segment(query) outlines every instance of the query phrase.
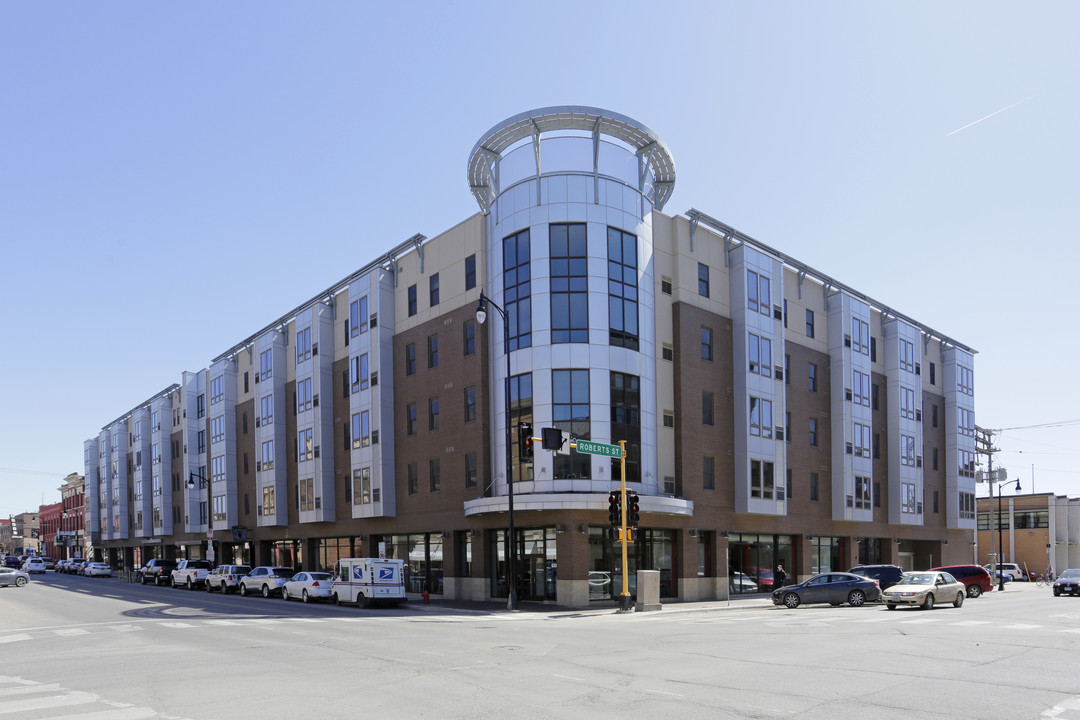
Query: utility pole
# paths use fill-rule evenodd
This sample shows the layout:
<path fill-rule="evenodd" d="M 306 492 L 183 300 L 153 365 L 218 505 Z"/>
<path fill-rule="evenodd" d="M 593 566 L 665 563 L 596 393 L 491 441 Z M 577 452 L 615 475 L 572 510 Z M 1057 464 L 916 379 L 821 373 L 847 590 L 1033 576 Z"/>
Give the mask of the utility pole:
<path fill-rule="evenodd" d="M 993 431 L 976 426 L 975 435 L 976 453 L 987 456 L 988 470 L 986 476 L 989 488 L 988 517 L 993 517 L 994 510 L 993 495 L 993 482 L 995 478 L 993 467 L 993 454 L 1000 449 L 993 446 Z M 999 529 L 998 554 L 995 558 L 994 565 L 1000 576 L 1000 564 L 1003 551 L 1001 546 L 1000 529 L 1001 518 L 999 513 L 997 519 Z M 992 523 L 988 526 L 990 537 L 990 546 L 993 550 L 994 527 Z M 976 505 L 976 520 L 977 518 L 977 503 Z M 976 529 L 976 537 L 979 530 Z"/>

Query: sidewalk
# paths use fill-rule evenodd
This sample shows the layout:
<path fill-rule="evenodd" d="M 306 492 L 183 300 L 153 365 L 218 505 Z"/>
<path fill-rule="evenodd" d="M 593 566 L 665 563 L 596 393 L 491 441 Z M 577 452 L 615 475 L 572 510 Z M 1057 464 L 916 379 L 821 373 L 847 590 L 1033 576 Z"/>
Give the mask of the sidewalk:
<path fill-rule="evenodd" d="M 421 612 L 434 612 L 470 614 L 509 614 L 505 600 L 479 602 L 448 599 L 432 596 L 426 605 L 421 595 L 407 594 L 408 602 L 400 608 Z M 713 600 L 694 602 L 683 602 L 679 601 L 665 602 L 657 613 L 686 612 L 707 612 L 737 610 L 760 610 L 775 607 L 768 595 L 753 595 L 725 600 Z M 528 614 L 542 614 L 554 617 L 616 614 L 618 610 L 615 601 L 598 602 L 586 607 L 575 608 L 537 602 L 521 601 L 517 612 Z"/>

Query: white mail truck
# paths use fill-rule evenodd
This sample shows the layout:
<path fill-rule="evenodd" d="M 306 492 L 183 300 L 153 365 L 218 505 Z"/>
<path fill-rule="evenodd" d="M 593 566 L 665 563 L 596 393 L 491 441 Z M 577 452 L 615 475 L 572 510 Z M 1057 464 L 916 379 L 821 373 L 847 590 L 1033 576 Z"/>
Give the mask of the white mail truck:
<path fill-rule="evenodd" d="M 338 559 L 335 565 L 332 587 L 332 600 L 337 604 L 355 603 L 363 607 L 368 607 L 374 604 L 398 604 L 406 601 L 404 581 L 404 561 L 400 559 L 354 558 Z"/>

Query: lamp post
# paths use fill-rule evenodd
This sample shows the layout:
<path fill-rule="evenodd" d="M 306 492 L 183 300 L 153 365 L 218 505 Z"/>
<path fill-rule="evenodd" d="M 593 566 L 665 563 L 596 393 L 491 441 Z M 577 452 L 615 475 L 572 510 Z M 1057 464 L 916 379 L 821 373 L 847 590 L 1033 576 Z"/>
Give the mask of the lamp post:
<path fill-rule="evenodd" d="M 512 611 L 518 610 L 516 586 L 516 544 L 515 540 L 512 453 L 510 382 L 511 377 L 508 316 L 505 310 L 485 295 L 482 289 L 476 311 L 476 320 L 481 326 L 486 322 L 488 304 L 502 316 L 504 336 L 504 352 L 506 360 L 505 397 L 505 434 L 506 456 L 506 473 L 508 493 L 509 528 L 507 584 L 508 590 L 507 610 Z"/>
<path fill-rule="evenodd" d="M 1002 532 L 1001 486 L 1012 481 L 1007 479 L 997 483 L 997 498 L 998 496 L 997 511 L 998 543 L 998 552 L 997 571 L 998 575 L 999 591 L 1004 591 L 1004 581 L 1001 566 L 1002 559 L 1004 556 Z M 1015 489 L 1018 493 L 1021 489 L 1020 480 L 1017 478 Z"/>
<path fill-rule="evenodd" d="M 208 492 L 208 506 L 207 519 L 208 523 L 207 540 L 208 547 L 206 559 L 213 563 L 215 560 L 215 556 L 213 544 L 213 510 L 210 505 Z M 201 487 L 209 487 L 209 481 L 205 477 L 198 473 L 191 471 L 189 474 L 189 479 L 186 484 L 188 489 L 192 490 L 196 488 L 196 478 L 201 482 Z"/>

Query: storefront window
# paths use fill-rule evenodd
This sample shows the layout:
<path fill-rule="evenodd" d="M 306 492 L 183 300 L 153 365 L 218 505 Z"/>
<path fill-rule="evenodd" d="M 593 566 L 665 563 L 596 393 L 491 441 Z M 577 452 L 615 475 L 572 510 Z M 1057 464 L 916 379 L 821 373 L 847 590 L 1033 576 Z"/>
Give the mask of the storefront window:
<path fill-rule="evenodd" d="M 556 600 L 557 563 L 556 558 L 556 532 L 554 528 L 516 529 L 517 543 L 516 566 L 518 599 L 534 601 Z M 490 579 L 492 597 L 507 597 L 506 577 L 507 571 L 506 531 L 491 532 L 490 542 L 494 545 L 488 549 L 494 561 L 492 570 L 494 574 Z"/>
<path fill-rule="evenodd" d="M 811 570 L 813 574 L 836 571 L 843 571 L 848 568 L 844 561 L 845 555 L 843 551 L 845 542 L 844 538 L 821 536 L 814 536 L 812 542 L 812 565 Z"/>
<path fill-rule="evenodd" d="M 632 597 L 636 595 L 637 569 L 660 571 L 660 597 L 676 597 L 678 592 L 677 581 L 674 571 L 675 557 L 674 531 L 641 529 L 639 533 L 639 541 L 629 546 L 627 557 L 627 590 Z M 589 527 L 589 582 L 590 600 L 609 600 L 619 597 L 623 591 L 621 546 L 609 539 L 607 527 Z"/>
<path fill-rule="evenodd" d="M 325 572 L 332 572 L 335 565 L 339 559 L 355 557 L 353 553 L 351 539 L 347 537 L 331 538 L 319 539 L 315 541 L 315 567 L 311 570 Z"/>
<path fill-rule="evenodd" d="M 429 593 L 439 595 L 443 594 L 443 540 L 438 532 L 425 534 L 395 535 L 385 537 L 387 558 L 404 560 L 405 584 L 407 592 L 420 593 L 426 589 Z"/>
<path fill-rule="evenodd" d="M 731 533 L 729 537 L 729 593 L 734 594 L 747 594 L 771 592 L 774 588 L 776 566 L 782 566 L 791 582 L 795 580 L 791 536 Z"/>

